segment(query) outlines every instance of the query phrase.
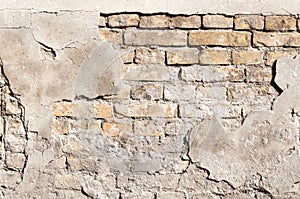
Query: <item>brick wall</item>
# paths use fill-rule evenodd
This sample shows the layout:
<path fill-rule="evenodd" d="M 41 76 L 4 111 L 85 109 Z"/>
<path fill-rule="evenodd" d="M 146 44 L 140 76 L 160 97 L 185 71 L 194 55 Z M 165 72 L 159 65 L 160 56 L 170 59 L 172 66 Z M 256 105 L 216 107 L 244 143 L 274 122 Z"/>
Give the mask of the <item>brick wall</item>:
<path fill-rule="evenodd" d="M 1 72 L 0 86 L 1 90 L 0 145 L 0 198 L 39 198 L 101 198 L 185 199 L 208 198 L 218 199 L 249 198 L 300 198 L 299 175 L 297 151 L 300 145 L 290 145 L 290 149 L 271 154 L 274 150 L 281 147 L 271 142 L 271 150 L 264 145 L 260 145 L 265 139 L 251 145 L 261 134 L 266 133 L 270 141 L 277 136 L 283 139 L 300 139 L 283 134 L 299 129 L 290 124 L 281 128 L 276 129 L 267 128 L 268 120 L 255 126 L 265 115 L 254 119 L 253 126 L 241 133 L 254 133 L 247 137 L 235 137 L 247 117 L 254 111 L 271 111 L 278 96 L 283 92 L 274 81 L 276 60 L 283 57 L 299 55 L 300 49 L 299 16 L 289 15 L 238 14 L 234 15 L 212 14 L 176 15 L 165 13 L 148 14 L 140 13 L 102 13 L 97 17 L 98 23 L 97 32 L 95 37 L 70 42 L 68 36 L 82 37 L 86 27 L 79 24 L 74 32 L 67 32 L 66 42 L 60 37 L 51 36 L 54 32 L 60 35 L 59 28 L 55 28 L 41 35 L 58 46 L 62 43 L 68 45 L 61 47 L 52 47 L 39 41 L 39 52 L 43 57 L 40 66 L 33 61 L 16 64 L 4 60 Z M 36 78 L 52 76 L 62 62 L 61 88 L 68 75 L 72 76 L 72 68 L 83 68 L 84 59 L 91 60 L 87 65 L 100 64 L 90 75 L 106 64 L 109 72 L 96 77 L 99 82 L 100 88 L 115 87 L 112 92 L 90 97 L 82 95 L 71 98 L 52 96 L 56 87 L 40 88 L 35 84 L 29 84 L 33 87 L 37 86 L 36 98 L 42 98 L 45 92 L 53 98 L 46 98 L 43 105 L 50 110 L 50 126 L 45 126 L 47 133 L 30 130 L 30 120 L 41 113 L 32 111 L 32 117 L 25 118 L 26 109 L 21 103 L 32 104 L 14 93 L 12 82 L 6 74 L 15 65 L 29 65 L 34 67 L 34 75 L 42 70 L 37 67 L 52 65 L 51 70 Z M 224 128 L 224 137 L 215 136 L 214 131 L 219 128 L 218 124 L 200 129 L 198 141 L 221 145 L 222 150 L 214 149 L 217 154 L 228 159 L 225 163 L 218 159 L 211 161 L 208 168 L 204 167 L 198 162 L 194 162 L 189 154 L 191 150 L 191 135 L 195 126 L 207 122 L 207 118 L 217 118 Z M 65 10 L 60 13 L 43 13 L 38 30 L 43 22 L 59 24 L 55 19 L 64 19 Z M 101 47 L 103 41 L 110 44 L 102 47 L 96 57 L 111 51 L 110 45 L 119 57 L 106 57 L 101 60 L 91 58 L 96 45 Z M 240 157 L 246 144 L 258 150 L 249 151 L 250 155 L 240 160 L 230 156 Z M 83 15 L 89 16 L 88 12 L 84 14 L 80 12 L 75 16 L 68 16 L 60 27 L 67 26 L 70 20 Z M 226 151 L 237 139 L 242 142 L 233 154 Z M 298 111 L 291 110 L 293 117 L 288 117 L 293 124 L 299 122 Z M 30 35 L 38 34 L 33 27 L 13 27 L 13 32 L 20 29 L 31 30 Z M 288 173 L 282 177 L 268 175 L 269 170 L 279 174 Z M 281 167 L 280 160 L 296 167 L 291 170 L 285 164 Z M 68 88 L 64 87 L 58 93 L 67 93 Z M 219 165 L 222 169 L 217 173 L 213 173 Z M 117 76 L 121 81 L 109 81 Z M 232 140 L 225 140 L 226 136 L 233 136 Z M 32 41 L 38 41 L 39 37 L 33 37 Z M 17 54 L 27 56 L 26 51 Z M 212 136 L 204 133 L 212 131 Z M 9 55 L 7 60 L 14 59 Z M 14 40 L 22 41 L 22 37 Z M 294 154 L 295 159 L 289 159 Z M 225 178 L 218 178 L 224 174 Z"/>

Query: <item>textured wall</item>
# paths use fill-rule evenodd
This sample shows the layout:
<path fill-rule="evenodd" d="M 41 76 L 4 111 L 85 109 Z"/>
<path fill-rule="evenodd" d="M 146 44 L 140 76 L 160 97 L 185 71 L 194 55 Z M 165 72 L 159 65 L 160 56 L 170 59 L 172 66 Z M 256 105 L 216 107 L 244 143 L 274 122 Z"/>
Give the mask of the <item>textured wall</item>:
<path fill-rule="evenodd" d="M 68 10 L 44 11 L 20 9 L 15 10 L 5 9 L 0 11 L 0 47 L 1 66 L 0 85 L 1 91 L 0 144 L 0 198 L 143 198 L 159 199 L 234 198 L 300 198 L 299 113 L 300 107 L 299 78 L 300 58 L 295 56 L 299 54 L 300 44 L 299 22 L 298 15 L 268 15 L 264 12 L 253 14 L 230 13 L 224 8 L 224 14 L 190 14 L 191 10 L 185 12 L 173 11 L 161 13 L 137 12 L 123 13 L 98 11 Z"/>

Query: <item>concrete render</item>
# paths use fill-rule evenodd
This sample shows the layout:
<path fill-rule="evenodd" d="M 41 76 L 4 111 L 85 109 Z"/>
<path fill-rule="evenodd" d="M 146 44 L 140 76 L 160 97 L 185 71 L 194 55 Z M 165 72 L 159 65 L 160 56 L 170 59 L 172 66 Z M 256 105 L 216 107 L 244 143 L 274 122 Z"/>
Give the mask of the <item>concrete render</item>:
<path fill-rule="evenodd" d="M 37 171 L 46 171 L 42 176 L 57 175 L 47 170 L 48 165 L 56 161 L 57 157 L 61 155 L 61 149 L 56 145 L 58 138 L 51 134 L 51 128 L 53 116 L 51 110 L 53 103 L 63 101 L 79 101 L 84 104 L 100 96 L 115 97 L 113 103 L 118 104 L 122 98 L 119 92 L 123 87 L 120 79 L 122 62 L 121 53 L 110 43 L 102 39 L 97 35 L 99 12 L 109 13 L 114 12 L 141 12 L 145 13 L 166 12 L 175 14 L 212 13 L 220 13 L 229 14 L 238 13 L 289 14 L 297 13 L 297 2 L 289 4 L 277 1 L 255 1 L 246 5 L 243 1 L 223 1 L 195 2 L 179 1 L 176 7 L 170 7 L 171 1 L 158 2 L 148 1 L 124 1 L 120 2 L 104 1 L 93 1 L 89 3 L 75 2 L 64 3 L 51 1 L 43 2 L 31 1 L 1 2 L 0 21 L 0 56 L 3 63 L 3 73 L 5 85 L 13 92 L 13 96 L 21 102 L 24 109 L 24 118 L 20 119 L 27 127 L 26 134 L 28 145 L 28 154 L 21 178 L 16 178 L 16 182 L 21 180 L 20 185 L 11 193 L 10 198 L 17 194 L 30 194 L 33 188 L 37 191 L 35 180 L 40 175 Z M 188 136 L 188 148 L 183 162 L 188 162 L 189 168 L 197 167 L 203 169 L 209 173 L 208 178 L 220 182 L 224 182 L 230 188 L 237 189 L 245 184 L 249 179 L 259 179 L 257 189 L 269 196 L 293 192 L 299 193 L 299 185 L 300 177 L 298 149 L 290 147 L 299 146 L 299 123 L 291 118 L 291 112 L 298 113 L 300 107 L 299 94 L 299 57 L 293 58 L 289 57 L 277 60 L 275 82 L 283 92 L 277 97 L 269 111 L 253 111 L 248 115 L 240 128 L 233 132 L 226 132 L 220 122 L 218 117 L 212 114 L 201 122 L 197 122 Z M 125 150 L 121 152 L 112 147 L 112 143 L 104 137 L 100 137 L 92 132 L 90 137 L 80 137 L 89 151 L 82 152 L 76 155 L 101 158 L 108 158 L 107 163 L 98 168 L 96 166 L 90 170 L 99 172 L 111 169 L 121 172 L 128 172 L 127 164 L 135 172 L 157 172 L 162 168 L 160 156 L 150 159 L 139 157 L 134 161 L 128 156 L 121 157 L 117 154 L 126 154 Z M 72 181 L 72 177 L 56 176 L 59 180 L 53 184 L 57 187 L 68 187 L 72 190 L 83 191 L 85 196 L 92 198 L 102 198 L 97 189 L 100 185 L 88 177 L 84 178 L 86 184 L 78 188 L 78 184 Z M 161 150 L 178 150 L 176 146 L 165 145 Z M 38 150 L 39 146 L 35 146 L 40 141 L 48 147 Z M 84 119 L 90 119 L 81 110 L 77 112 Z M 54 12 L 65 10 L 61 13 L 45 13 L 40 11 Z M 2 184 L 6 183 L 6 178 L 0 180 Z M 111 157 L 107 157 L 110 153 L 115 154 Z M 31 139 L 37 134 L 39 138 Z M 101 181 L 107 180 L 104 176 Z M 46 192 L 50 190 L 40 189 Z M 290 150 L 289 154 L 285 153 Z"/>
<path fill-rule="evenodd" d="M 61 1 L 57 0 L 43 1 L 30 0 L 10 1 L 1 0 L 0 10 L 21 9 L 26 10 L 47 11 L 51 12 L 62 11 L 99 11 L 104 13 L 123 12 L 130 12 L 153 13 L 162 12 L 176 14 L 199 14 L 212 13 L 235 14 L 283 14 L 287 15 L 290 14 L 298 14 L 299 10 L 299 1 L 295 0 L 291 0 L 287 2 L 275 0 L 267 0 L 263 1 L 259 0 L 253 0 L 250 2 L 246 2 L 242 0 L 178 0 L 175 4 L 173 0 L 167 0 L 163 1 L 157 0 L 97 0 L 82 1 L 78 0 L 73 1 L 71 0 Z"/>

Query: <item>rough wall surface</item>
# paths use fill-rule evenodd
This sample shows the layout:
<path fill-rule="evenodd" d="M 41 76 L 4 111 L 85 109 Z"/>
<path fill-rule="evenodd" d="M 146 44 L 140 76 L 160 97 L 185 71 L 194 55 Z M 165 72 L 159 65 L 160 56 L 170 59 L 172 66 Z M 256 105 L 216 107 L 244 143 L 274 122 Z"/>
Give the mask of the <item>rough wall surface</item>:
<path fill-rule="evenodd" d="M 269 16 L 267 7 L 255 13 L 249 7 L 249 12 L 236 10 L 230 11 L 215 4 L 214 12 L 194 11 L 197 7 L 166 10 L 155 8 L 151 10 L 129 8 L 112 5 L 108 8 L 70 9 L 52 6 L 41 9 L 42 5 L 19 2 L 20 6 L 3 3 L 0 13 L 0 50 L 1 64 L 0 87 L 1 91 L 0 144 L 0 198 L 114 198 L 118 199 L 133 198 L 153 199 L 240 198 L 300 198 L 300 149 L 299 145 L 300 77 L 300 57 L 296 57 L 300 52 L 299 19 L 297 13 L 286 15 L 279 11 Z"/>

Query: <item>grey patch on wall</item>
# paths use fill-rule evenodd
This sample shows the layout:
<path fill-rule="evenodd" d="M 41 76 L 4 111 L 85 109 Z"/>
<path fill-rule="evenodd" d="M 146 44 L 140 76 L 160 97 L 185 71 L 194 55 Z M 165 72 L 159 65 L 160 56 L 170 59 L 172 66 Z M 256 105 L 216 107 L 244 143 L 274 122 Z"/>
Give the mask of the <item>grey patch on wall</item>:
<path fill-rule="evenodd" d="M 299 165 L 300 161 L 299 144 L 299 121 L 296 120 L 300 113 L 300 75 L 299 71 L 300 65 L 300 55 L 294 58 L 290 57 L 281 58 L 277 61 L 275 83 L 284 91 L 276 98 L 270 111 L 252 111 L 245 119 L 241 127 L 234 132 L 225 132 L 217 119 L 208 119 L 195 126 L 191 132 L 189 144 L 189 156 L 192 162 L 196 162 L 201 167 L 210 171 L 210 177 L 219 181 L 224 180 L 228 182 L 235 188 L 241 187 L 252 175 L 258 174 L 264 178 L 262 187 L 270 193 L 275 195 L 284 192 L 290 192 L 294 186 L 300 179 L 300 170 Z M 212 144 L 208 149 L 207 143 Z"/>

